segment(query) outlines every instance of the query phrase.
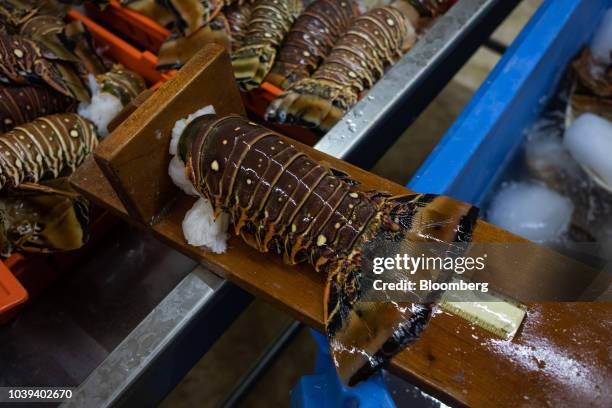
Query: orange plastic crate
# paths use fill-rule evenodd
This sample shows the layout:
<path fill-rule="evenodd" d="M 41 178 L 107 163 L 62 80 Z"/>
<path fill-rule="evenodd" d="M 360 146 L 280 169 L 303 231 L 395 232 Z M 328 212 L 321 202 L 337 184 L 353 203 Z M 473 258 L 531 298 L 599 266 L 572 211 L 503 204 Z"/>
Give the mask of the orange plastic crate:
<path fill-rule="evenodd" d="M 73 9 L 68 12 L 68 19 L 81 21 L 90 30 L 97 45 L 101 46 L 107 56 L 111 59 L 138 73 L 145 78 L 148 82 L 153 84 L 165 81 L 173 76 L 174 72 L 163 73 L 155 69 L 157 62 L 157 56 L 149 51 L 141 51 L 97 23 Z"/>
<path fill-rule="evenodd" d="M 27 301 L 28 297 L 28 293 L 3 262 L 0 260 L 0 324 L 6 324 L 17 312 L 19 307 Z"/>

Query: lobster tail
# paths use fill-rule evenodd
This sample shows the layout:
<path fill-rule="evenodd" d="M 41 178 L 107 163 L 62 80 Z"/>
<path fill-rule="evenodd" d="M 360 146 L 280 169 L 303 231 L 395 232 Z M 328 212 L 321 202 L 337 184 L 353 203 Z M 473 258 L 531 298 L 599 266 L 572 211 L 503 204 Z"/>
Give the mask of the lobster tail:
<path fill-rule="evenodd" d="M 416 255 L 418 243 L 437 243 L 439 251 L 456 253 L 463 247 L 456 242 L 469 242 L 477 217 L 478 209 L 442 196 L 416 194 L 394 197 L 378 192 L 364 192 L 345 174 L 333 170 L 318 162 L 275 133 L 236 115 L 221 117 L 205 114 L 189 123 L 180 137 L 178 148 L 179 157 L 185 162 L 188 176 L 196 190 L 211 202 L 216 218 L 223 212 L 229 213 L 236 234 L 259 251 L 278 253 L 286 264 L 308 263 L 327 276 L 324 303 L 324 314 L 327 332 L 336 366 L 343 381 L 353 384 L 366 377 L 381 366 L 396 353 L 418 338 L 431 316 L 429 304 L 437 300 L 438 293 L 426 293 L 402 303 L 374 299 L 374 287 L 368 284 L 368 271 L 374 257 L 393 257 L 402 253 Z"/>
<path fill-rule="evenodd" d="M 367 378 L 396 354 L 418 339 L 428 323 L 432 313 L 432 304 L 438 300 L 440 293 L 420 293 L 419 303 L 383 301 L 373 301 L 376 297 L 371 282 L 367 276 L 368 260 L 373 253 L 378 257 L 394 257 L 400 253 L 418 257 L 421 253 L 415 247 L 415 243 L 440 243 L 440 252 L 456 252 L 464 248 L 453 249 L 453 243 L 469 242 L 478 216 L 478 210 L 474 207 L 443 196 L 416 194 L 385 199 L 380 218 L 371 233 L 364 235 L 356 246 L 363 250 L 356 258 L 332 264 L 328 270 L 328 279 L 325 292 L 324 317 L 332 355 L 340 377 L 345 384 L 353 385 Z M 447 275 L 441 274 L 439 279 L 449 279 L 450 271 Z"/>
<path fill-rule="evenodd" d="M 328 55 L 337 39 L 346 31 L 354 17 L 359 14 L 356 3 L 351 0 L 316 0 L 308 6 L 298 18 L 287 36 L 279 53 L 278 59 L 267 78 L 267 81 L 280 88 L 285 89 L 290 85 L 301 79 L 309 77 L 316 69 L 324 58 Z"/>
<path fill-rule="evenodd" d="M 358 95 L 353 88 L 328 81 L 322 81 L 308 78 L 297 82 L 271 103 L 266 113 L 266 120 L 282 123 L 298 124 L 309 127 L 317 128 L 326 131 L 339 121 L 349 108 L 357 102 Z"/>
<path fill-rule="evenodd" d="M 0 133 L 5 133 L 17 126 L 27 123 L 41 116 L 55 113 L 73 111 L 76 104 L 74 99 L 59 93 L 47 86 L 8 86 L 0 85 Z"/>
<path fill-rule="evenodd" d="M 271 70 L 276 58 L 276 53 L 294 21 L 302 10 L 302 4 L 300 0 L 260 0 L 254 7 L 242 47 L 232 55 L 232 64 L 234 68 L 236 78 L 242 88 L 247 91 L 258 87 Z"/>
<path fill-rule="evenodd" d="M 276 49 L 269 44 L 261 44 L 242 47 L 232 55 L 232 63 L 236 79 L 239 83 L 242 89 L 248 91 L 259 87 L 261 83 L 268 73 L 274 64 L 276 56 Z"/>
<path fill-rule="evenodd" d="M 70 185 L 68 178 L 64 177 L 43 182 L 42 184 L 22 184 L 19 188 L 6 191 L 0 199 L 0 255 L 9 256 L 12 252 L 17 250 L 26 252 L 45 253 L 74 250 L 83 246 L 87 241 L 90 216 L 90 207 L 88 201 L 74 191 Z"/>
<path fill-rule="evenodd" d="M 174 32 L 162 45 L 159 52 L 159 59 L 157 65 L 157 69 L 164 70 L 177 69 L 181 67 L 199 50 L 206 44 L 215 43 L 223 46 L 228 50 L 230 47 L 230 28 L 227 20 L 224 15 L 219 15 L 209 23 L 188 36 L 182 36 L 179 32 Z"/>

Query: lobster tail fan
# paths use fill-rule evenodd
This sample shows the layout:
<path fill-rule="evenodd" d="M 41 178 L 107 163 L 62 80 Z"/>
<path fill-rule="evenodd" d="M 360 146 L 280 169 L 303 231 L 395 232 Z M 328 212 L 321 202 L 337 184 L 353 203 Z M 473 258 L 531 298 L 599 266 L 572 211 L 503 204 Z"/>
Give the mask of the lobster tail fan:
<path fill-rule="evenodd" d="M 232 63 L 234 70 L 236 79 L 239 83 L 242 89 L 248 91 L 253 89 L 259 87 L 262 82 L 273 66 L 276 58 L 276 49 L 269 44 L 263 44 L 259 45 L 254 45 L 244 46 L 237 51 L 232 56 Z"/>
<path fill-rule="evenodd" d="M 228 49 L 231 47 L 230 28 L 226 18 L 220 14 L 208 24 L 202 27 L 193 33 L 187 36 L 183 36 L 178 32 L 175 31 L 161 46 L 159 53 L 159 59 L 156 67 L 161 70 L 179 69 L 181 67 L 206 44 L 215 43 L 220 45 Z"/>
<path fill-rule="evenodd" d="M 332 356 L 341 380 L 351 386 L 366 379 L 395 355 L 419 338 L 432 316 L 432 305 L 438 300 L 440 293 L 421 293 L 418 303 L 388 299 L 380 301 L 380 294 L 376 295 L 366 273 L 367 257 L 393 257 L 397 254 L 421 255 L 421 251 L 415 254 L 415 243 L 439 243 L 441 253 L 451 249 L 456 253 L 455 243 L 469 242 L 477 220 L 478 208 L 442 196 L 414 194 L 387 199 L 382 213 L 388 215 L 382 217 L 373 237 L 364 242 L 364 250 L 359 257 L 331 266 L 325 293 L 324 316 Z"/>
<path fill-rule="evenodd" d="M 294 84 L 284 93 L 272 102 L 266 114 L 267 120 L 283 123 L 299 124 L 309 127 L 318 128 L 324 131 L 331 129 L 342 117 L 349 108 L 357 102 L 358 95 L 350 88 L 338 85 L 329 81 L 319 81 L 308 78 L 299 81 Z"/>

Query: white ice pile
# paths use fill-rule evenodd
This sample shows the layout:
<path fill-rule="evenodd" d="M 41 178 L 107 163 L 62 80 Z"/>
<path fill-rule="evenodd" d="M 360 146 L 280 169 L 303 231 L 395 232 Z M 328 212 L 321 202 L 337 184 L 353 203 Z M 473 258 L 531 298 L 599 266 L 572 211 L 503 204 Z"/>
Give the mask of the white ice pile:
<path fill-rule="evenodd" d="M 579 116 L 566 131 L 563 139 L 563 143 L 572 156 L 593 178 L 602 187 L 612 192 L 612 122 L 591 113 L 586 113 Z"/>
<path fill-rule="evenodd" d="M 229 215 L 223 212 L 215 221 L 214 212 L 211 203 L 197 192 L 187 177 L 185 165 L 177 154 L 178 143 L 181 135 L 187 125 L 196 118 L 203 115 L 215 113 L 213 106 L 207 106 L 176 122 L 173 128 L 169 151 L 173 157 L 169 166 L 169 174 L 174 183 L 187 194 L 200 197 L 193 206 L 186 214 L 182 224 L 183 232 L 186 240 L 191 246 L 206 247 L 215 253 L 224 253 L 227 247 Z"/>
<path fill-rule="evenodd" d="M 108 135 L 108 125 L 117 115 L 123 108 L 121 101 L 112 94 L 105 92 L 100 92 L 99 86 L 94 76 L 90 74 L 88 77 L 88 84 L 92 95 L 90 103 L 81 102 L 78 107 L 78 114 L 91 121 L 96 125 L 98 136 L 102 138 Z"/>
<path fill-rule="evenodd" d="M 553 242 L 559 239 L 569 226 L 574 207 L 569 199 L 542 185 L 530 182 L 513 182 L 504 184 L 494 197 L 488 211 L 488 221 L 516 234 L 535 242 L 543 243 L 548 242 Z"/>
<path fill-rule="evenodd" d="M 594 58 L 602 64 L 607 65 L 612 64 L 612 8 L 609 8 L 605 14 L 603 19 L 594 36 L 590 47 Z"/>

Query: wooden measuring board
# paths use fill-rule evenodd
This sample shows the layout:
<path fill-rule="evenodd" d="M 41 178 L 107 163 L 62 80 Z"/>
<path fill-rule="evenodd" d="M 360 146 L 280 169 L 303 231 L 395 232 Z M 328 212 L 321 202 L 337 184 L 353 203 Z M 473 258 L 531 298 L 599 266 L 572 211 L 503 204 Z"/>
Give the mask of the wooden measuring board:
<path fill-rule="evenodd" d="M 146 101 L 102 144 L 96 154 L 96 161 L 90 158 L 76 171 L 71 180 L 76 188 L 95 202 L 111 209 L 128 220 L 150 230 L 166 243 L 200 262 L 213 272 L 230 280 L 250 292 L 275 304 L 316 329 L 323 330 L 323 277 L 306 265 L 295 267 L 285 266 L 277 256 L 259 253 L 235 237 L 230 239 L 227 253 L 216 254 L 185 244 L 181 226 L 183 216 L 195 201 L 175 188 L 167 175 L 169 132 L 175 121 L 206 105 L 212 104 L 218 113 L 242 113 L 238 91 L 230 77 L 229 59 L 222 49 L 212 46 L 204 49 L 181 70 L 178 75 Z M 609 405 L 611 368 L 608 348 L 612 305 L 608 303 L 547 303 L 529 306 L 525 322 L 512 342 L 505 341 L 457 316 L 442 312 L 436 315 L 420 340 L 392 360 L 389 369 L 415 383 L 444 401 L 473 406 L 573 405 Z M 507 278 L 519 288 L 548 279 L 553 286 L 557 280 L 568 279 L 567 286 L 587 285 L 586 281 L 558 273 L 556 266 L 572 265 L 572 261 L 539 247 L 533 259 L 525 260 L 523 266 L 510 268 Z M 406 188 L 305 146 L 299 146 L 310 155 L 348 173 L 362 184 L 363 189 L 384 190 L 398 195 L 410 192 Z M 474 242 L 527 242 L 522 239 L 480 220 L 473 236 Z"/>

